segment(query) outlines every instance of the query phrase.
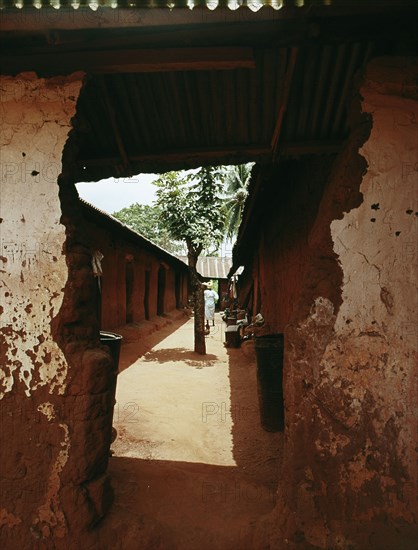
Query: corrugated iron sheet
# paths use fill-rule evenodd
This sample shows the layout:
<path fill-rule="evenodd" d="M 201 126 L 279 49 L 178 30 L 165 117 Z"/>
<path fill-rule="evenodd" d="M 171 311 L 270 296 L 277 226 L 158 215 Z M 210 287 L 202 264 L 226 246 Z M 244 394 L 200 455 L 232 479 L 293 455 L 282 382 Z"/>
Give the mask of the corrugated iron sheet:
<path fill-rule="evenodd" d="M 318 140 L 333 140 L 344 139 L 348 131 L 346 113 L 347 100 L 353 76 L 360 68 L 366 64 L 373 50 L 373 42 L 351 42 L 336 44 L 313 45 L 308 48 L 300 48 L 291 87 L 287 111 L 282 131 L 281 141 L 291 143 Z"/>
<path fill-rule="evenodd" d="M 199 257 L 197 264 L 197 271 L 203 278 L 208 279 L 228 279 L 228 274 L 232 266 L 232 258 L 221 258 L 217 257 L 207 256 L 205 257 Z M 182 261 L 187 264 L 187 257 L 183 256 L 178 256 Z"/>
<path fill-rule="evenodd" d="M 255 52 L 256 68 L 219 71 L 195 71 L 104 75 L 92 78 L 86 94 L 80 97 L 79 106 L 83 117 L 88 120 L 91 132 L 82 136 L 84 153 L 89 158 L 118 157 L 117 144 L 112 131 L 106 131 L 108 115 L 102 91 L 103 85 L 107 89 L 115 109 L 118 127 L 123 128 L 124 142 L 128 156 L 135 165 L 135 156 L 188 148 L 203 149 L 230 146 L 248 146 L 254 144 L 269 145 L 277 114 L 280 80 L 285 69 L 286 49 L 264 50 Z M 100 79 L 102 86 L 96 85 Z"/>
<path fill-rule="evenodd" d="M 256 155 L 270 155 L 272 139 L 281 103 L 286 71 L 292 48 L 254 48 L 255 69 L 240 69 L 219 71 L 189 71 L 98 75 L 91 78 L 80 98 L 77 112 L 88 131 L 78 133 L 78 147 L 86 168 L 80 167 L 79 181 L 94 180 L 109 177 L 109 171 L 115 177 L 143 172 L 188 168 L 205 164 L 217 164 L 216 154 L 207 161 L 198 151 L 218 151 L 223 164 L 260 160 Z M 290 156 L 299 154 L 298 145 L 331 143 L 331 153 L 348 135 L 346 105 L 353 76 L 369 59 L 373 51 L 373 42 L 366 41 L 332 44 L 303 46 L 299 48 L 290 88 L 288 102 L 279 136 L 279 150 Z M 111 128 L 103 88 L 108 90 L 129 162 L 129 167 L 123 164 L 114 130 Z M 187 151 L 191 154 L 177 163 L 169 161 L 169 152 Z M 230 151 L 232 158 L 227 158 L 226 151 Z"/>

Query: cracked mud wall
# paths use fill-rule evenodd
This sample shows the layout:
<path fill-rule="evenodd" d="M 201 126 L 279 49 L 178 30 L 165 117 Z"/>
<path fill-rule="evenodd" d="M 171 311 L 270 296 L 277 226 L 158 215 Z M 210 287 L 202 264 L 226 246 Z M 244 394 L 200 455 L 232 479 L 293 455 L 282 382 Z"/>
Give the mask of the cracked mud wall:
<path fill-rule="evenodd" d="M 2 129 L 1 178 L 1 266 L 2 290 L 1 294 L 2 338 L 4 345 L 3 366 L 7 366 L 0 374 L 0 397 L 12 391 L 15 386 L 21 385 L 27 397 L 39 388 L 48 385 L 54 393 L 63 394 L 67 372 L 66 360 L 51 336 L 50 323 L 61 307 L 64 287 L 67 277 L 67 265 L 62 250 L 65 239 L 65 228 L 60 222 L 61 211 L 59 202 L 57 180 L 61 170 L 62 149 L 70 129 L 70 119 L 74 114 L 80 81 L 48 83 L 28 75 L 25 79 L 2 78 L 0 108 Z"/>
<path fill-rule="evenodd" d="M 368 65 L 360 86 L 361 97 L 353 104 L 351 136 L 335 163 L 310 236 L 310 257 L 303 292 L 285 332 L 285 401 L 286 413 L 285 456 L 276 509 L 262 529 L 272 529 L 268 542 L 273 549 L 294 548 L 404 550 L 415 548 L 417 529 L 417 369 L 417 181 L 418 157 L 417 60 L 408 58 L 375 59 Z"/>
<path fill-rule="evenodd" d="M 71 197 L 75 197 L 74 185 L 59 188 L 58 180 L 63 178 L 62 157 L 82 84 L 83 74 L 43 80 L 30 72 L 14 77 L 0 77 L 0 115 L 2 143 L 1 159 L 0 266 L 0 390 L 1 476 L 0 535 L 3 548 L 30 547 L 58 547 L 70 531 L 81 531 L 103 514 L 109 492 L 109 483 L 105 475 L 110 439 L 109 417 L 113 406 L 109 389 L 110 357 L 105 349 L 100 348 L 94 324 L 94 303 L 91 299 L 91 259 L 70 221 L 74 210 Z M 67 205 L 63 216 L 61 201 Z"/>
<path fill-rule="evenodd" d="M 377 547 L 393 542 L 404 548 L 415 543 L 413 533 L 417 534 L 417 432 L 418 426 L 417 393 L 418 295 L 417 291 L 418 213 L 418 59 L 386 59 L 369 64 L 360 92 L 363 98 L 362 111 L 371 114 L 373 123 L 370 137 L 359 151 L 369 166 L 360 187 L 363 197 L 362 204 L 331 224 L 331 234 L 343 273 L 342 303 L 335 320 L 334 330 L 337 336 L 327 347 L 321 362 L 325 375 L 319 385 L 327 392 L 336 387 L 344 406 L 333 409 L 336 418 L 349 432 L 337 446 L 343 452 L 348 445 L 350 463 L 339 466 L 342 494 L 346 496 L 360 522 L 376 524 L 376 532 L 370 539 Z M 387 521 L 389 525 L 386 530 L 377 526 Z"/>

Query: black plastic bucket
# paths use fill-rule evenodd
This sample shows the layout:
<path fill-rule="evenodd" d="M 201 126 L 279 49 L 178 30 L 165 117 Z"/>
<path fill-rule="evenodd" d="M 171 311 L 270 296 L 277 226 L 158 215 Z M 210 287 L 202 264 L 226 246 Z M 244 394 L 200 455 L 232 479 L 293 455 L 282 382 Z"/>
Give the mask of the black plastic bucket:
<path fill-rule="evenodd" d="M 255 349 L 257 361 L 257 379 L 261 426 L 267 431 L 275 432 L 284 430 L 284 411 L 283 388 L 283 359 L 284 339 L 283 334 L 272 334 L 255 338 Z"/>
<path fill-rule="evenodd" d="M 104 345 L 109 347 L 111 358 L 112 356 L 115 371 L 118 371 L 120 354 L 121 344 L 123 337 L 118 334 L 106 331 L 100 331 L 100 342 Z"/>

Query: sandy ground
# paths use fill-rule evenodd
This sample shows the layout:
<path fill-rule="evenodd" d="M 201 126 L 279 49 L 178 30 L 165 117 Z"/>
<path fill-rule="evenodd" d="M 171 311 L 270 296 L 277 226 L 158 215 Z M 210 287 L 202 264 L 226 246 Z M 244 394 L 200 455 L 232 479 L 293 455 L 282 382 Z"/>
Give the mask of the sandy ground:
<path fill-rule="evenodd" d="M 199 356 L 190 351 L 193 347 L 193 319 L 177 321 L 151 336 L 122 345 L 121 370 L 118 379 L 114 423 L 119 435 L 112 446 L 109 470 L 115 491 L 115 504 L 98 533 L 101 539 L 100 548 L 190 550 L 251 550 L 252 536 L 256 522 L 273 508 L 281 460 L 282 434 L 265 432 L 259 424 L 254 351 L 249 343 L 238 349 L 224 348 L 224 324 L 218 316 L 207 340 L 207 356 Z"/>

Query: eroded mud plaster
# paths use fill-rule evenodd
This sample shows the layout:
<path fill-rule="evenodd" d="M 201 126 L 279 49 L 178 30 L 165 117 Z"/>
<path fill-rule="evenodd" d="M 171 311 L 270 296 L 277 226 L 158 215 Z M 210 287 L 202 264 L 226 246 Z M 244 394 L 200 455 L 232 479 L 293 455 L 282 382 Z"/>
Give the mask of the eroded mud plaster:
<path fill-rule="evenodd" d="M 64 393 L 68 365 L 61 350 L 53 340 L 51 333 L 51 321 L 60 309 L 67 276 L 67 266 L 62 250 L 65 237 L 65 228 L 60 222 L 61 211 L 58 195 L 57 179 L 61 171 L 61 158 L 64 145 L 71 127 L 70 121 L 74 114 L 81 85 L 80 75 L 71 78 L 43 80 L 30 73 L 14 77 L 0 77 L 1 171 L 0 231 L 1 236 L 0 271 L 1 288 L 0 305 L 1 323 L 0 334 L 1 342 L 0 399 L 18 383 L 23 385 L 27 397 L 41 386 L 48 386 L 50 392 Z"/>
<path fill-rule="evenodd" d="M 0 124 L 1 146 L 0 229 L 0 363 L 1 479 L 3 507 L 0 512 L 0 532 L 3 548 L 32 547 L 38 540 L 52 537 L 62 538 L 68 530 L 66 515 L 61 501 L 62 475 L 69 458 L 71 433 L 63 407 L 69 366 L 61 349 L 54 339 L 51 327 L 61 308 L 68 276 L 68 269 L 63 247 L 66 240 L 66 228 L 60 223 L 61 213 L 57 179 L 62 169 L 61 158 L 75 112 L 83 77 L 82 73 L 63 78 L 41 79 L 30 73 L 15 77 L 0 77 Z"/>
<path fill-rule="evenodd" d="M 417 297 L 416 282 L 417 264 L 418 88 L 418 60 L 407 58 L 374 59 L 366 69 L 360 88 L 361 98 L 354 101 L 350 138 L 336 160 L 314 225 L 309 235 L 310 259 L 302 295 L 285 330 L 285 370 L 284 374 L 286 421 L 284 464 L 278 491 L 278 502 L 275 512 L 260 529 L 258 549 L 266 543 L 263 533 L 269 529 L 272 534 L 267 541 L 271 549 L 294 548 L 348 549 L 413 549 L 416 545 L 417 521 L 416 495 L 417 487 L 416 455 L 417 451 Z"/>
<path fill-rule="evenodd" d="M 418 114 L 417 91 L 418 59 L 392 60 L 371 62 L 360 92 L 363 98 L 362 111 L 372 114 L 373 125 L 370 137 L 359 152 L 367 160 L 368 170 L 361 183 L 363 204 L 332 223 L 331 230 L 334 245 L 344 276 L 342 291 L 343 302 L 336 318 L 335 330 L 339 337 L 326 349 L 322 363 L 326 379 L 321 383 L 338 388 L 345 404 L 343 423 L 352 430 L 366 429 L 365 417 L 369 417 L 362 447 L 354 448 L 350 463 L 340 466 L 341 490 L 357 489 L 363 494 L 373 489 L 374 501 L 372 510 L 362 509 L 358 516 L 365 520 L 381 513 L 388 514 L 392 521 L 401 520 L 413 523 L 417 521 L 415 500 L 417 487 L 416 448 L 418 419 L 416 362 L 418 333 L 417 252 L 418 226 Z"/>

